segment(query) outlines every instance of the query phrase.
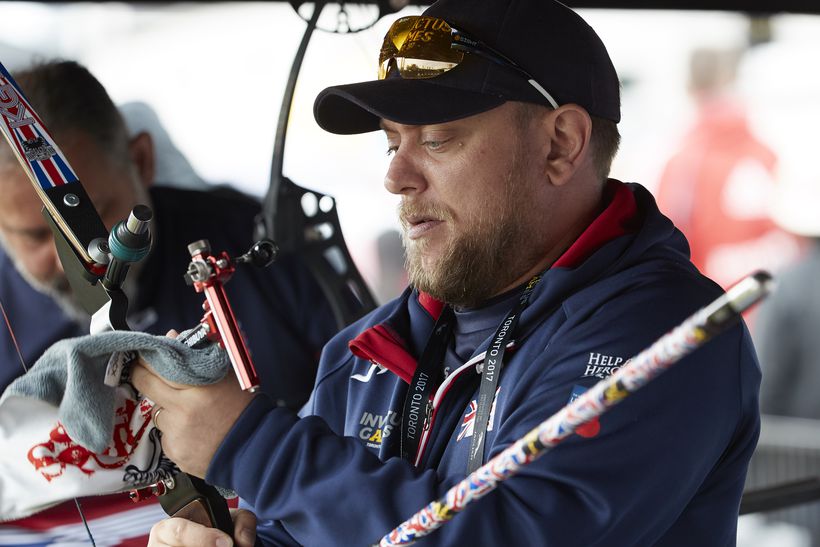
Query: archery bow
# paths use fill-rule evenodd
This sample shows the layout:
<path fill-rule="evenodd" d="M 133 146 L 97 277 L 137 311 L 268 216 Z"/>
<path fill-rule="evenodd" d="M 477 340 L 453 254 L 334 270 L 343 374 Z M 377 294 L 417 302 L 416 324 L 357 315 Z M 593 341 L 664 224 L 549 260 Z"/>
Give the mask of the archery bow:
<path fill-rule="evenodd" d="M 44 205 L 43 214 L 54 235 L 54 242 L 66 276 L 79 303 L 92 316 L 91 333 L 109 330 L 130 330 L 126 320 L 128 302 L 122 287 L 130 265 L 144 258 L 150 250 L 151 240 L 149 225 L 152 215 L 150 208 L 141 204 L 134 207 L 128 219 L 116 225 L 109 234 L 94 206 L 67 160 L 11 75 L 0 62 L 0 129 Z M 226 503 L 217 490 L 200 479 L 180 474 L 174 478 L 173 499 L 174 514 L 211 526 L 217 526 L 231 536 L 233 527 Z M 74 499 L 93 545 L 94 540 L 89 529 L 79 501 Z"/>
<path fill-rule="evenodd" d="M 0 116 L 3 122 L 0 127 L 10 147 L 32 183 L 44 206 L 43 214 L 54 235 L 54 239 L 58 254 L 72 287 L 76 287 L 78 301 L 92 315 L 110 301 L 101 286 L 96 280 L 106 272 L 106 265 L 92 260 L 89 250 L 94 248 L 91 242 L 99 249 L 99 242 L 105 241 L 106 229 L 74 172 L 13 79 L 4 66 L 0 64 Z M 75 498 L 75 502 L 91 543 L 95 543 L 79 501 Z M 28 371 L 15 340 L 15 345 L 20 356 L 24 371 Z M 7 326 L 11 327 L 6 318 Z"/>

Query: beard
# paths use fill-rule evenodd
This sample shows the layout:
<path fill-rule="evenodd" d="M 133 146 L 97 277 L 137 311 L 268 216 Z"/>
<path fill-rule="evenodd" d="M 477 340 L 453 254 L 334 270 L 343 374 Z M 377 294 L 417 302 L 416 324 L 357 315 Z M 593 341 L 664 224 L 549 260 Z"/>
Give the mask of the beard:
<path fill-rule="evenodd" d="M 80 304 L 75 297 L 65 274 L 59 273 L 46 280 L 40 280 L 32 275 L 8 246 L 4 246 L 4 249 L 11 259 L 16 270 L 27 283 L 37 291 L 49 297 L 54 301 L 67 317 L 85 327 L 89 326 L 91 317 Z"/>
<path fill-rule="evenodd" d="M 52 298 L 58 306 L 68 318 L 82 326 L 87 331 L 90 327 L 91 316 L 76 299 L 67 278 L 62 274 L 47 283 L 38 283 L 36 280 L 26 279 L 34 288 Z M 18 272 L 22 269 L 18 267 Z"/>
<path fill-rule="evenodd" d="M 45 280 L 38 279 L 29 272 L 0 234 L 0 245 L 9 257 L 20 276 L 35 290 L 51 298 L 68 318 L 78 324 L 84 330 L 90 330 L 91 316 L 80 303 L 71 287 L 67 277 L 64 272 L 59 272 L 50 278 Z M 137 289 L 137 279 L 143 262 L 132 264 L 122 288 L 129 302 L 135 297 Z"/>
<path fill-rule="evenodd" d="M 435 264 L 425 266 L 422 259 L 429 244 L 427 240 L 410 240 L 407 236 L 408 216 L 417 215 L 440 219 L 452 227 L 454 215 L 448 208 L 403 202 L 399 205 L 399 216 L 402 226 L 402 240 L 406 253 L 406 267 L 411 285 L 437 299 L 457 307 L 474 307 L 502 291 L 532 267 L 531 260 L 544 254 L 528 247 L 529 220 L 525 214 L 527 210 L 527 195 L 515 184 L 523 170 L 523 159 L 519 153 L 511 162 L 508 174 L 502 182 L 504 186 L 501 197 L 480 213 L 474 213 L 462 223 L 469 228 L 459 233 L 451 234 L 440 257 Z"/>

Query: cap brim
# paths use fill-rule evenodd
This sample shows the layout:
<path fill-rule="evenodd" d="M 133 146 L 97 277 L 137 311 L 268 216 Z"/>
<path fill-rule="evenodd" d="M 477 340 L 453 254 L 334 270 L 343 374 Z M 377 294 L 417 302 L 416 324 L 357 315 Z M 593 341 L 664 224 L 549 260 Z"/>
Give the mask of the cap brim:
<path fill-rule="evenodd" d="M 314 115 L 318 124 L 327 131 L 339 134 L 355 134 L 378 130 L 382 118 L 398 123 L 410 125 L 422 125 L 443 123 L 483 112 L 499 106 L 506 101 L 501 97 L 440 85 L 429 80 L 406 80 L 399 77 L 380 80 L 328 87 L 319 94 L 314 104 Z"/>

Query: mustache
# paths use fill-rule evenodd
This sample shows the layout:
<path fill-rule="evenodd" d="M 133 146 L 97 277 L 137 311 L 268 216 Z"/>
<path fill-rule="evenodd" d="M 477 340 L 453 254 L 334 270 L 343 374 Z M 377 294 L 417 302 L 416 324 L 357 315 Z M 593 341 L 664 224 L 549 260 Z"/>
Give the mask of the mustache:
<path fill-rule="evenodd" d="M 402 200 L 397 207 L 398 217 L 403 229 L 407 229 L 413 224 L 413 220 L 424 219 L 433 219 L 445 221 L 449 221 L 453 219 L 453 214 L 448 207 L 441 205 L 429 203 L 423 203 L 406 201 Z"/>

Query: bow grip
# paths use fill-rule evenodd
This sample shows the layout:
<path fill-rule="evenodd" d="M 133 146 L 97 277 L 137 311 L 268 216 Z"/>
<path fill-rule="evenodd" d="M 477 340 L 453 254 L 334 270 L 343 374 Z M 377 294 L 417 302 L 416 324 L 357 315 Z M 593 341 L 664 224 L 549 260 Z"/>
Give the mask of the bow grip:
<path fill-rule="evenodd" d="M 174 487 L 159 497 L 160 504 L 169 516 L 183 518 L 211 528 L 218 528 L 233 538 L 233 523 L 227 503 L 220 493 L 213 487 L 200 478 L 183 473 L 179 473 L 174 478 Z"/>

